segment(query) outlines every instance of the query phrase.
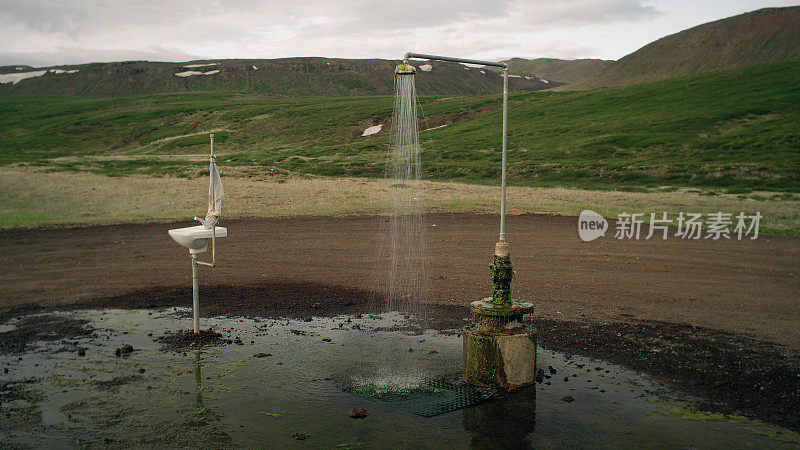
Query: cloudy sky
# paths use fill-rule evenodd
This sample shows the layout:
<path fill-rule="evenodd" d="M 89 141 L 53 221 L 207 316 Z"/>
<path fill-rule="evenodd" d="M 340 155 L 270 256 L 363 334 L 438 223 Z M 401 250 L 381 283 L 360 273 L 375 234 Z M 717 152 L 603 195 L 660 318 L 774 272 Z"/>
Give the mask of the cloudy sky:
<path fill-rule="evenodd" d="M 786 6 L 800 3 L 796 1 L 743 0 L 409 0 L 382 1 L 363 0 L 0 0 L 0 65 L 25 64 L 36 66 L 122 60 L 184 61 L 194 59 L 238 58 L 271 58 L 297 56 L 398 59 L 407 51 L 488 59 L 519 57 L 594 58 L 617 59 L 656 39 L 699 24 L 768 6 Z"/>

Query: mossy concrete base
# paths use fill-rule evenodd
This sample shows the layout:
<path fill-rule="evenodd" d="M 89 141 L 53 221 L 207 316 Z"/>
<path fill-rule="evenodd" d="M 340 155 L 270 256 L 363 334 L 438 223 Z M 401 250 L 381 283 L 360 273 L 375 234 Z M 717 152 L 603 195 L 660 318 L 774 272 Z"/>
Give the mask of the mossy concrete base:
<path fill-rule="evenodd" d="M 466 382 L 474 385 L 483 386 L 516 387 L 535 382 L 536 350 L 536 330 L 527 326 L 522 325 L 502 334 L 491 334 L 481 333 L 478 326 L 465 327 L 463 337 L 463 362 L 464 378 Z"/>

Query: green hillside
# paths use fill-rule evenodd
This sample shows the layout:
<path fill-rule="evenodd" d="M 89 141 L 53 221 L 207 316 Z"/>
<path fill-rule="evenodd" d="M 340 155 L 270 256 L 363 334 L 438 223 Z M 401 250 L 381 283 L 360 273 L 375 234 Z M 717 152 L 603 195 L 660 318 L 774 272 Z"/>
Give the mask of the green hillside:
<path fill-rule="evenodd" d="M 693 187 L 800 192 L 800 59 L 624 87 L 584 92 L 532 92 L 511 94 L 509 116 L 509 166 L 511 183 L 522 185 L 556 185 L 601 188 Z M 262 176 L 284 172 L 375 177 L 383 174 L 393 100 L 389 97 L 281 98 L 223 92 L 196 92 L 103 99 L 52 97 L 0 97 L 0 165 L 24 164 L 51 170 L 84 170 L 111 175 L 138 173 L 193 176 L 203 171 L 209 131 L 216 130 L 220 165 L 237 174 Z M 421 128 L 443 127 L 420 133 L 427 178 L 493 183 L 499 179 L 500 100 L 498 95 L 421 98 Z M 375 124 L 384 124 L 381 133 L 361 138 L 362 131 Z M 426 73 L 419 73 L 418 81 L 423 83 Z"/>

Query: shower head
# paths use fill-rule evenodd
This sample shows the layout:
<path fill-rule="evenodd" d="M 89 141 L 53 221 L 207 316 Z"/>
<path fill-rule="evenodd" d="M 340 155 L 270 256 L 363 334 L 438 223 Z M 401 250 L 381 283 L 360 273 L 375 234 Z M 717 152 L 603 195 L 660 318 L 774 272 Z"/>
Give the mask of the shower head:
<path fill-rule="evenodd" d="M 416 70 L 412 65 L 404 63 L 397 66 L 395 70 L 395 74 L 398 75 L 414 75 L 416 72 Z"/>

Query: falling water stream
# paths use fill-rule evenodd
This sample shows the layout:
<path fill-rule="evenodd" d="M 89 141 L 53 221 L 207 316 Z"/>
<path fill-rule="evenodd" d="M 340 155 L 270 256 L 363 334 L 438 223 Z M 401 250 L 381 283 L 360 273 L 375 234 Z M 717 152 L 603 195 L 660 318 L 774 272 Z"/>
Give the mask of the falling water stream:
<path fill-rule="evenodd" d="M 391 131 L 390 147 L 386 168 L 389 213 L 385 229 L 385 243 L 382 250 L 385 254 L 384 288 L 389 310 L 421 315 L 421 306 L 428 293 L 428 282 L 426 274 L 426 226 L 423 214 L 423 194 L 421 184 L 421 166 L 417 114 L 417 96 L 413 74 L 398 74 L 395 83 L 396 89 Z"/>

